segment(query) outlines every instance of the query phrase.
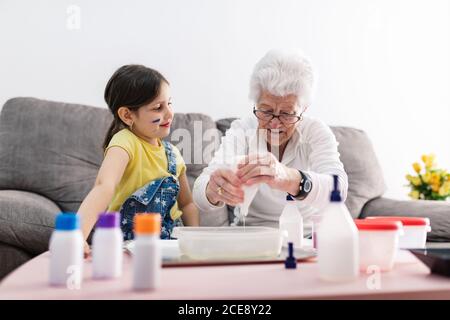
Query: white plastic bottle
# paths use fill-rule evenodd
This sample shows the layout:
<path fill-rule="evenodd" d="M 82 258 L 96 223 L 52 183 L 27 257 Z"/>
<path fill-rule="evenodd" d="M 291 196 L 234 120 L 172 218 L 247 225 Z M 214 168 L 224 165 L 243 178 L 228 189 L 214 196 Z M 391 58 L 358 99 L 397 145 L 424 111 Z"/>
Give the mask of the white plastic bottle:
<path fill-rule="evenodd" d="M 62 213 L 56 216 L 55 225 L 55 229 L 51 236 L 49 245 L 50 255 L 50 260 L 49 281 L 50 285 L 59 286 L 66 286 L 71 289 L 78 288 L 81 284 L 82 279 L 83 257 L 83 237 L 79 227 L 80 225 L 78 214 L 72 213 Z"/>
<path fill-rule="evenodd" d="M 293 243 L 294 248 L 301 248 L 303 245 L 303 219 L 292 196 L 288 195 L 286 198 L 286 204 L 279 219 L 279 227 L 281 231 L 287 231 L 287 237 L 283 238 L 283 246 L 287 246 L 289 242 Z"/>
<path fill-rule="evenodd" d="M 161 248 L 159 243 L 161 223 L 161 216 L 157 213 L 152 213 L 148 214 L 139 214 L 135 215 L 134 222 L 135 243 L 133 259 L 133 290 L 150 290 L 158 288 L 160 284 L 162 261 Z"/>
<path fill-rule="evenodd" d="M 92 254 L 93 272 L 93 278 L 100 279 L 104 279 L 120 277 L 122 273 L 123 251 L 123 234 L 119 226 L 120 214 L 115 212 L 100 214 L 96 226 L 95 232 L 93 238 Z"/>
<path fill-rule="evenodd" d="M 355 224 L 348 210 L 342 201 L 338 187 L 338 178 L 335 174 L 334 179 L 334 189 L 331 194 L 330 203 L 325 209 L 318 233 L 318 259 L 319 275 L 321 279 L 329 281 L 350 281 L 358 277 L 359 271 L 359 253 L 358 232 Z"/>

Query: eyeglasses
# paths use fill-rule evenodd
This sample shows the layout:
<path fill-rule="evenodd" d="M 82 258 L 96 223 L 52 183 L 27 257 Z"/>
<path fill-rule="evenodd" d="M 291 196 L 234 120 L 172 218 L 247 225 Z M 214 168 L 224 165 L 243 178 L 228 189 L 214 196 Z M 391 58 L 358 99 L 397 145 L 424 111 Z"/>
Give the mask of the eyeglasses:
<path fill-rule="evenodd" d="M 256 107 L 253 107 L 253 112 L 258 119 L 265 121 L 270 121 L 275 118 L 276 118 L 281 122 L 285 124 L 294 124 L 301 120 L 302 120 L 302 114 L 299 115 L 295 114 L 283 114 L 276 115 L 271 112 L 256 109 Z"/>

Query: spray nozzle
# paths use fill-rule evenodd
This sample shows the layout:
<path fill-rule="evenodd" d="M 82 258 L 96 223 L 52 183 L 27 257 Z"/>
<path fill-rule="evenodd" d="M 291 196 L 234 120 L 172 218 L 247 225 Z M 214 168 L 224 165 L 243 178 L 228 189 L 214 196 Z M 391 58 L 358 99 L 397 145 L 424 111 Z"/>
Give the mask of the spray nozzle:
<path fill-rule="evenodd" d="M 340 193 L 340 191 L 338 188 L 338 177 L 337 175 L 333 175 L 334 184 L 333 186 L 333 190 L 331 193 L 330 201 L 333 202 L 341 202 L 342 200 Z"/>

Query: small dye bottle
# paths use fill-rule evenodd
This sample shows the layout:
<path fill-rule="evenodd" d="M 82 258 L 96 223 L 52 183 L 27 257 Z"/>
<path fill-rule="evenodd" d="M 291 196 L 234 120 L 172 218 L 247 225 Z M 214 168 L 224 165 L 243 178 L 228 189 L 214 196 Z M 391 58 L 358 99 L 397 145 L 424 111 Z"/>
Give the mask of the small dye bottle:
<path fill-rule="evenodd" d="M 55 225 L 55 229 L 51 236 L 49 245 L 50 257 L 49 284 L 56 286 L 65 286 L 73 288 L 79 288 L 82 280 L 83 254 L 83 237 L 80 228 L 80 223 L 78 215 L 74 213 L 61 213 L 56 216 Z"/>
<path fill-rule="evenodd" d="M 162 261 L 161 249 L 159 241 L 160 237 L 161 217 L 159 213 L 151 213 L 147 214 L 136 214 L 134 220 L 135 245 L 133 259 L 133 290 L 152 290 L 158 288 L 160 284 Z"/>
<path fill-rule="evenodd" d="M 96 226 L 95 232 L 93 237 L 92 250 L 93 274 L 93 278 L 100 279 L 107 279 L 120 277 L 122 273 L 123 253 L 123 234 L 119 225 L 120 216 L 118 212 L 100 213 Z"/>

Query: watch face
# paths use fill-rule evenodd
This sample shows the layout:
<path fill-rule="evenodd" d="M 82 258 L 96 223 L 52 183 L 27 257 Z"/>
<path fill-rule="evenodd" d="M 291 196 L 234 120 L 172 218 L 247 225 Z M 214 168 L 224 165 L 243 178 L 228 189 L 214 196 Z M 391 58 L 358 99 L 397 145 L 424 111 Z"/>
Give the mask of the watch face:
<path fill-rule="evenodd" d="M 308 192 L 307 193 L 311 191 L 312 184 L 310 180 L 306 180 L 303 187 L 304 192 Z"/>

